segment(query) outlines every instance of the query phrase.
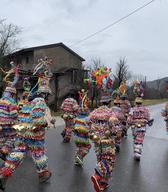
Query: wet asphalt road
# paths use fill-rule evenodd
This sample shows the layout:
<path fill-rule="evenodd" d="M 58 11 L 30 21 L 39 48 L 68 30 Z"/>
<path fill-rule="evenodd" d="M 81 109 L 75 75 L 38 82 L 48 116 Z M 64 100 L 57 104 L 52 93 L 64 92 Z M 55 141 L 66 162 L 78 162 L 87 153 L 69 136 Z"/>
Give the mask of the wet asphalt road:
<path fill-rule="evenodd" d="M 152 115 L 155 120 L 153 126 L 149 128 L 145 139 L 144 146 L 143 155 L 140 163 L 134 161 L 133 156 L 131 131 L 127 139 L 123 139 L 120 153 L 117 156 L 116 164 L 111 182 L 111 188 L 106 192 L 168 192 L 168 137 L 165 131 L 165 126 L 163 119 L 160 115 L 160 111 L 163 106 L 163 104 L 150 107 Z M 33 163 L 30 157 L 26 158 L 22 165 L 18 168 L 13 177 L 8 180 L 6 192 L 94 192 L 90 181 L 90 177 L 93 172 L 96 160 L 93 148 L 85 160 L 84 168 L 75 167 L 73 164 L 74 150 L 74 145 L 72 141 L 71 144 L 63 144 L 60 134 L 62 127 L 58 127 L 57 129 L 49 130 L 47 134 L 47 144 L 50 170 L 51 168 L 53 175 L 49 183 L 45 184 L 38 184 L 38 178 L 35 172 Z"/>

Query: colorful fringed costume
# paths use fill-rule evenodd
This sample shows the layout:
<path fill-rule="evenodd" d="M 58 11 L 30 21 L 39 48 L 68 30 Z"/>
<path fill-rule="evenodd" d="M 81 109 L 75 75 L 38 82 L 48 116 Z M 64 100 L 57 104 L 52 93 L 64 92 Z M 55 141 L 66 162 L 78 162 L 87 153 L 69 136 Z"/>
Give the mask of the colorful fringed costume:
<path fill-rule="evenodd" d="M 132 129 L 133 138 L 134 146 L 134 157 L 139 160 L 141 156 L 142 152 L 143 144 L 144 139 L 146 130 L 147 129 L 147 125 L 150 119 L 150 115 L 148 109 L 145 107 L 141 105 L 136 105 L 131 111 L 128 118 L 128 122 Z"/>
<path fill-rule="evenodd" d="M 164 108 L 161 113 L 162 117 L 163 116 L 166 123 L 166 130 L 168 134 L 168 104 L 167 102 Z"/>
<path fill-rule="evenodd" d="M 115 135 L 116 136 L 115 139 L 116 151 L 120 152 L 118 151 L 120 151 L 120 147 L 122 136 L 123 131 L 124 127 L 124 124 L 126 120 L 125 121 L 125 117 L 121 110 L 122 109 L 118 106 L 114 106 L 111 108 L 112 110 L 115 114 L 117 118 L 117 122 L 116 123 L 117 129 L 116 129 L 117 131 Z"/>
<path fill-rule="evenodd" d="M 95 173 L 96 174 L 92 175 L 91 179 L 94 185 L 95 191 L 98 192 L 103 190 L 108 187 L 108 181 L 111 177 L 112 176 L 113 166 L 116 158 L 115 155 L 115 138 L 113 132 L 114 130 L 110 123 L 110 117 L 116 117 L 115 113 L 110 109 L 106 106 L 102 106 L 90 113 L 89 118 L 91 131 L 92 133 L 92 139 L 94 142 L 95 147 L 95 151 L 97 158 L 97 166 L 95 169 Z"/>
<path fill-rule="evenodd" d="M 74 120 L 74 141 L 76 146 L 75 161 L 75 165 L 79 165 L 82 166 L 84 157 L 88 154 L 91 147 L 89 136 L 90 130 L 88 124 L 88 120 L 87 116 L 89 112 L 88 103 L 88 99 L 87 94 L 88 92 L 83 89 L 82 90 L 78 92 L 79 96 L 79 110 L 78 114 L 79 114 Z"/>
<path fill-rule="evenodd" d="M 79 111 L 79 105 L 78 105 L 76 100 L 72 98 L 66 98 L 63 102 L 61 106 L 61 108 L 63 112 L 62 118 L 64 119 L 65 123 L 65 127 L 62 133 L 63 138 L 63 142 L 70 142 L 71 137 L 74 125 L 74 119 L 77 115 Z"/>
<path fill-rule="evenodd" d="M 16 96 L 16 90 L 15 86 L 18 81 L 19 77 L 18 71 L 18 67 L 14 67 L 12 62 L 11 64 L 13 68 L 7 72 L 6 73 L 5 71 L 6 75 L 3 80 L 7 83 L 7 86 L 0 101 L 0 159 L 1 157 L 4 161 L 6 157 L 10 151 L 11 151 L 14 146 L 14 142 L 16 133 L 12 127 L 16 122 L 17 118 L 17 110 L 18 110 L 15 98 Z M 11 74 L 14 74 L 14 78 L 13 81 L 9 81 L 8 79 Z"/>
<path fill-rule="evenodd" d="M 4 177 L 8 177 L 12 175 L 12 174 L 20 164 L 25 156 L 28 152 L 30 153 L 33 159 L 36 166 L 36 170 L 40 177 L 44 176 L 45 174 L 49 174 L 48 167 L 48 159 L 46 155 L 45 148 L 44 144 L 45 144 L 44 138 L 45 134 L 46 121 L 44 121 L 45 110 L 46 108 L 46 104 L 43 98 L 35 98 L 31 103 L 27 102 L 28 103 L 24 103 L 22 108 L 19 112 L 19 118 L 18 116 L 20 126 L 23 126 L 23 130 L 19 131 L 16 138 L 15 149 L 10 154 L 5 162 L 5 166 L 1 169 L 1 173 Z"/>
<path fill-rule="evenodd" d="M 127 136 L 127 131 L 129 127 L 127 125 L 127 120 L 129 113 L 131 109 L 131 106 L 129 100 L 128 101 L 127 97 L 121 97 L 120 104 L 120 106 L 121 110 L 125 117 L 124 128 L 123 126 L 124 135 Z"/>
<path fill-rule="evenodd" d="M 1 155 L 6 155 L 11 151 L 14 146 L 14 142 L 16 133 L 12 127 L 16 122 L 17 118 L 17 105 L 15 99 L 11 97 L 7 97 L 3 96 L 0 100 L 0 128 L 1 126 L 0 135 L 0 151 Z"/>
<path fill-rule="evenodd" d="M 78 165 L 83 165 L 83 161 L 84 157 L 88 154 L 91 147 L 89 135 L 90 131 L 87 121 L 88 120 L 87 116 L 83 115 L 81 115 L 76 118 L 75 119 L 74 124 L 75 122 L 74 129 L 74 140 L 76 147 L 75 160 L 75 164 Z"/>
<path fill-rule="evenodd" d="M 31 155 L 33 160 L 35 164 L 36 170 L 38 174 L 40 182 L 45 182 L 49 180 L 51 176 L 51 172 L 48 169 L 48 159 L 46 155 L 45 142 L 45 129 L 47 126 L 47 122 L 45 118 L 46 114 L 46 110 L 49 110 L 46 104 L 44 98 L 46 98 L 48 94 L 46 91 L 42 93 L 43 88 L 40 86 L 44 85 L 38 85 L 38 90 L 32 101 L 28 101 L 25 97 L 19 104 L 20 108 L 18 118 L 18 124 L 14 125 L 13 128 L 16 129 L 17 133 L 15 144 L 15 148 L 12 151 L 7 157 L 5 163 L 0 172 L 0 189 L 4 190 L 7 180 L 13 173 L 20 164 L 27 153 Z M 47 64 L 46 58 L 42 64 Z M 40 67 L 42 65 L 38 65 L 39 69 Z M 37 73 L 38 70 L 35 68 Z"/>

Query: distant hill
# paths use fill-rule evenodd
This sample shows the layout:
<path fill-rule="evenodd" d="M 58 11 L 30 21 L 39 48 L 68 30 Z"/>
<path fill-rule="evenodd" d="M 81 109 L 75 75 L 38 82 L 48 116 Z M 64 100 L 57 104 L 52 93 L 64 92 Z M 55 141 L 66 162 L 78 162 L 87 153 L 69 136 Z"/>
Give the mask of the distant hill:
<path fill-rule="evenodd" d="M 156 88 L 157 90 L 158 86 L 162 87 L 166 87 L 168 84 L 168 77 L 164 77 L 166 78 L 163 78 L 151 81 L 147 81 L 147 86 L 150 88 Z"/>
<path fill-rule="evenodd" d="M 166 78 L 163 78 L 151 81 L 147 81 L 146 84 L 146 96 L 150 98 L 161 98 L 168 97 L 168 93 L 166 92 L 166 88 L 168 85 L 168 77 L 164 77 Z"/>

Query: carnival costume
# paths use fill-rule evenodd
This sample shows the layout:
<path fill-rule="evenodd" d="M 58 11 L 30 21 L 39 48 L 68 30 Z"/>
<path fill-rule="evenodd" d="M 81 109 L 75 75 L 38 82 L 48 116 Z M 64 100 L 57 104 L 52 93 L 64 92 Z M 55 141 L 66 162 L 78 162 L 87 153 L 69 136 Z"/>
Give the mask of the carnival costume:
<path fill-rule="evenodd" d="M 125 96 L 121 97 L 120 107 L 123 114 L 124 114 L 125 118 L 124 126 L 123 131 L 125 137 L 127 137 L 127 132 L 128 128 L 129 128 L 127 124 L 127 120 L 129 113 L 131 109 L 131 106 L 129 100 L 128 101 L 127 97 L 123 97 Z"/>
<path fill-rule="evenodd" d="M 112 88 L 112 84 L 113 80 L 112 81 L 113 76 L 112 71 L 110 68 L 105 67 L 101 67 L 96 69 L 89 74 L 89 78 L 88 79 L 84 79 L 85 86 L 86 86 L 88 91 L 88 95 L 91 101 L 92 107 L 94 106 L 94 98 L 96 101 L 96 107 L 97 105 L 97 100 L 100 99 L 100 102 L 107 102 L 111 101 Z"/>
<path fill-rule="evenodd" d="M 13 128 L 11 127 L 16 123 L 18 112 L 18 110 L 16 100 L 16 90 L 15 86 L 19 78 L 18 69 L 18 67 L 14 67 L 12 64 L 13 69 L 7 72 L 5 72 L 6 74 L 5 78 L 3 79 L 7 84 L 7 86 L 0 100 L 0 159 L 1 157 L 4 161 L 6 158 L 6 157 L 11 151 L 14 146 L 15 136 L 16 134 Z M 14 74 L 14 78 L 13 82 L 9 81 L 8 78 L 11 74 Z"/>
<path fill-rule="evenodd" d="M 165 108 L 162 110 L 161 115 L 163 116 L 166 123 L 166 130 L 168 135 L 168 103 L 166 103 Z"/>
<path fill-rule="evenodd" d="M 95 152 L 97 157 L 97 165 L 95 169 L 95 174 L 91 176 L 92 183 L 93 181 L 95 191 L 98 192 L 105 190 L 108 186 L 108 181 L 111 177 L 112 176 L 113 166 L 116 158 L 115 155 L 115 138 L 113 135 L 114 127 L 111 126 L 110 122 L 110 118 L 113 117 L 117 118 L 116 117 L 115 113 L 109 108 L 106 106 L 102 106 L 90 113 L 89 118 L 90 127 L 92 134 L 91 140 L 92 139 L 93 140 L 95 148 Z"/>
<path fill-rule="evenodd" d="M 44 87 L 43 88 L 39 86 L 38 87 L 37 94 L 34 99 L 30 101 L 26 98 L 22 102 L 22 106 L 19 111 L 18 120 L 18 124 L 12 127 L 18 132 L 15 143 L 15 147 L 11 153 L 8 156 L 3 168 L 1 169 L 0 174 L 0 189 L 4 190 L 5 188 L 6 181 L 13 173 L 16 169 L 21 163 L 28 152 L 30 154 L 35 164 L 36 170 L 38 174 L 40 182 L 44 182 L 48 181 L 51 176 L 51 172 L 48 169 L 48 157 L 46 156 L 45 141 L 45 130 L 47 126 L 47 123 L 45 119 L 45 115 L 47 106 L 43 97 L 42 94 L 45 94 L 40 90 L 44 90 Z M 45 86 L 46 84 L 43 85 Z"/>
<path fill-rule="evenodd" d="M 149 111 L 147 108 L 142 105 L 142 98 L 138 98 L 138 96 L 135 101 L 136 105 L 137 106 L 133 107 L 128 117 L 128 122 L 132 129 L 133 140 L 134 146 L 134 158 L 139 161 L 142 153 L 143 143 L 147 127 L 147 125 L 151 125 L 149 126 L 153 125 L 148 122 L 153 122 L 150 120 L 150 116 Z"/>
<path fill-rule="evenodd" d="M 75 118 L 74 123 L 74 141 L 76 146 L 75 161 L 75 165 L 79 165 L 82 166 L 83 164 L 83 160 L 85 156 L 89 153 L 91 147 L 89 135 L 90 133 L 90 131 L 88 123 L 88 119 L 87 115 L 89 114 L 88 101 L 87 93 L 83 88 L 80 92 L 79 90 L 79 97 L 80 101 L 79 104 L 80 106 L 79 115 Z"/>
<path fill-rule="evenodd" d="M 125 82 L 121 82 L 120 86 L 119 87 L 119 88 L 114 91 L 113 92 L 113 98 L 114 96 L 115 100 L 118 99 L 120 100 L 119 107 L 120 107 L 123 114 L 125 118 L 125 121 L 123 121 L 123 136 L 127 136 L 127 128 L 128 130 L 127 122 L 127 118 L 131 108 L 131 106 L 127 98 L 126 91 L 126 84 Z"/>
<path fill-rule="evenodd" d="M 62 133 L 61 134 L 63 137 L 63 142 L 67 143 L 70 142 L 71 137 L 74 126 L 74 120 L 78 114 L 79 110 L 79 106 L 76 100 L 72 98 L 66 98 L 63 102 L 61 106 L 61 110 L 63 111 L 62 119 L 63 118 L 65 122 L 65 127 Z"/>
<path fill-rule="evenodd" d="M 126 94 L 126 83 L 123 82 L 120 86 L 120 88 L 119 88 L 121 93 L 120 98 L 120 107 L 122 111 L 123 115 L 124 113 L 125 118 L 125 122 L 123 123 L 124 127 L 123 128 L 123 132 L 124 136 L 128 137 L 127 136 L 127 131 L 129 127 L 128 128 L 127 121 L 128 115 L 131 109 L 131 107 L 130 103 Z"/>
<path fill-rule="evenodd" d="M 78 165 L 83 165 L 83 160 L 85 156 L 89 153 L 91 147 L 89 135 L 90 131 L 89 127 L 87 123 L 87 116 L 82 114 L 81 115 L 76 118 L 75 117 L 74 124 L 75 122 L 74 129 L 74 141 L 76 146 L 75 159 L 75 164 Z"/>
<path fill-rule="evenodd" d="M 115 137 L 115 141 L 116 151 L 119 152 L 120 150 L 120 146 L 122 137 L 123 131 L 125 125 L 125 121 L 126 121 L 125 117 L 120 107 L 120 99 L 117 97 L 114 101 L 114 106 L 111 108 L 112 110 L 115 114 L 118 120 L 117 122 L 116 120 L 117 129 L 116 129 L 117 131 Z"/>

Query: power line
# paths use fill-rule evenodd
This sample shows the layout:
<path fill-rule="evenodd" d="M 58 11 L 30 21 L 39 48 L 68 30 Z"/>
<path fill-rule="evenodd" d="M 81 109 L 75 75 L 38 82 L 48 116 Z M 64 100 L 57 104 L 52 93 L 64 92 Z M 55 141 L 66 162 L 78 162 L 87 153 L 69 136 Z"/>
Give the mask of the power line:
<path fill-rule="evenodd" d="M 112 23 L 101 29 L 90 35 L 89 35 L 86 37 L 71 45 L 70 46 L 70 47 L 75 46 L 83 42 L 84 41 L 85 41 L 93 37 L 94 36 L 95 36 L 100 33 L 117 24 L 129 17 L 134 14 L 146 7 L 155 1 L 157 0 L 152 0 L 147 3 L 141 6 L 128 14 L 124 16 Z"/>

